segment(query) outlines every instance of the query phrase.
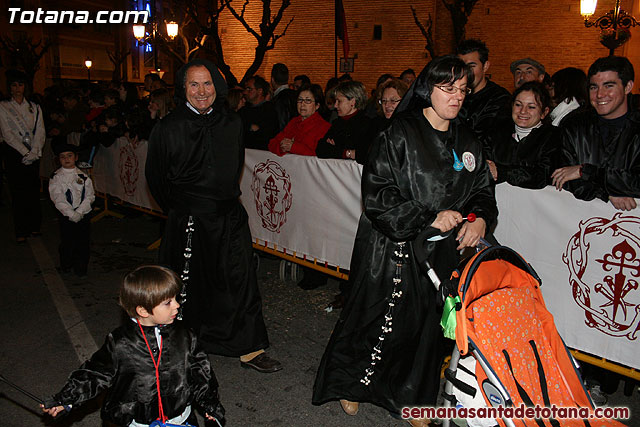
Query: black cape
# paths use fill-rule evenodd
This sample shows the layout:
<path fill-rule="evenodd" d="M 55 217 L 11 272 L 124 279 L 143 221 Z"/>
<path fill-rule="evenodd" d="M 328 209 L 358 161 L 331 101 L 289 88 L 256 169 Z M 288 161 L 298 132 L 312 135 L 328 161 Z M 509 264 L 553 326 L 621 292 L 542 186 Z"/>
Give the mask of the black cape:
<path fill-rule="evenodd" d="M 348 149 L 356 149 L 356 161 L 360 164 L 364 164 L 372 139 L 371 119 L 367 116 L 365 110 L 360 110 L 353 116 L 346 120 L 341 117 L 337 117 L 332 123 L 330 128 L 324 137 L 320 139 L 316 148 L 316 154 L 318 158 L 331 158 L 342 159 L 344 151 Z M 335 145 L 328 143 L 327 139 L 333 139 Z"/>
<path fill-rule="evenodd" d="M 577 199 L 587 200 L 598 198 L 608 202 L 609 196 L 619 196 L 640 198 L 640 112 L 630 110 L 625 116 L 612 120 L 606 120 L 599 117 L 593 108 L 584 111 L 570 114 L 561 122 L 562 136 L 562 166 L 583 165 L 581 178 L 566 183 L 565 188 L 572 192 Z M 608 131 L 608 136 L 604 139 L 602 131 Z"/>
<path fill-rule="evenodd" d="M 500 122 L 511 119 L 511 94 L 504 88 L 488 79 L 486 86 L 483 89 L 476 93 L 466 96 L 462 107 L 459 113 L 458 118 L 473 130 L 477 138 L 487 150 L 487 140 L 495 130 L 495 125 Z M 484 154 L 489 155 L 486 150 Z"/>
<path fill-rule="evenodd" d="M 181 101 L 176 109 L 157 124 L 151 134 L 146 165 L 146 176 L 152 195 L 168 215 L 159 256 L 160 263 L 169 266 L 178 274 L 182 273 L 185 265 L 186 230 L 188 219 L 191 215 L 195 223 L 191 244 L 192 252 L 186 288 L 186 302 L 183 306 L 185 319 L 198 335 L 199 341 L 206 352 L 229 356 L 240 356 L 269 346 L 252 255 L 251 238 L 247 214 L 238 199 L 240 193 L 239 180 L 244 160 L 244 148 L 242 142 L 242 124 L 239 116 L 226 108 L 222 96 L 217 97 L 210 114 L 198 114 L 187 107 L 183 97 Z M 213 74 L 219 72 L 215 69 L 211 71 L 218 94 L 226 93 L 226 84 Z"/>
<path fill-rule="evenodd" d="M 499 125 L 490 138 L 491 152 L 490 160 L 495 162 L 498 174 L 497 183 L 506 182 L 514 186 L 532 189 L 540 189 L 552 183 L 551 174 L 560 165 L 561 148 L 560 131 L 550 124 L 544 124 L 538 128 L 532 129 L 530 134 L 518 142 L 514 137 L 514 122 L 509 119 Z"/>
<path fill-rule="evenodd" d="M 439 387 L 439 373 L 444 343 L 439 323 L 440 314 L 436 308 L 434 286 L 420 271 L 413 255 L 412 241 L 434 221 L 438 212 L 447 209 L 457 210 L 464 215 L 472 211 L 486 221 L 489 229 L 498 214 L 488 171 L 481 147 L 468 129 L 456 121 L 451 122 L 449 132 L 445 134 L 434 130 L 419 109 L 394 117 L 390 127 L 376 138 L 363 171 L 362 186 L 364 212 L 360 219 L 351 262 L 352 291 L 332 334 L 317 373 L 312 400 L 315 405 L 338 399 L 372 403 L 397 413 L 403 406 L 434 405 Z M 371 366 L 373 349 L 379 342 L 394 284 L 398 246 L 401 241 L 406 242 L 403 252 L 406 257 L 401 268 L 400 296 L 394 308 L 392 330 L 385 335 L 379 362 Z M 431 263 L 442 278 L 448 278 L 459 258 L 455 233 L 448 238 L 431 244 Z M 453 169 L 454 157 L 452 149 L 461 157 L 464 152 L 474 154 L 475 164 L 474 171 Z M 368 368 L 375 370 L 367 386 L 362 381 Z"/>

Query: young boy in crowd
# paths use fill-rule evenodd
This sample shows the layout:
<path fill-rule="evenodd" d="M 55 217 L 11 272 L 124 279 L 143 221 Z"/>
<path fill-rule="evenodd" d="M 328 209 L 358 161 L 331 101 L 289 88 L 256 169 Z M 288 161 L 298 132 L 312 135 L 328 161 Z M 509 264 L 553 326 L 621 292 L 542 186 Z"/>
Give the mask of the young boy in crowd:
<path fill-rule="evenodd" d="M 64 143 L 54 147 L 61 166 L 49 181 L 49 191 L 50 197 L 60 214 L 60 244 L 59 248 L 60 262 L 60 268 L 63 273 L 70 272 L 72 268 L 77 276 L 86 277 L 88 267 L 90 248 L 90 221 L 87 215 L 92 209 L 91 205 L 95 199 L 94 191 L 91 179 L 86 174 L 76 167 L 77 155 L 77 147 L 73 145 Z"/>
<path fill-rule="evenodd" d="M 225 412 L 219 400 L 217 381 L 206 354 L 197 347 L 195 336 L 180 322 L 175 322 L 179 306 L 175 298 L 182 288 L 181 281 L 172 270 L 159 266 L 140 266 L 125 276 L 120 292 L 120 304 L 132 319 L 109 334 L 103 346 L 77 370 L 72 372 L 64 388 L 40 407 L 53 417 L 70 406 L 89 400 L 104 390 L 108 389 L 101 412 L 102 419 L 120 426 L 144 427 L 159 419 L 165 423 L 197 425 L 197 420 L 191 406 L 195 402 L 204 412 L 207 420 L 221 422 Z"/>

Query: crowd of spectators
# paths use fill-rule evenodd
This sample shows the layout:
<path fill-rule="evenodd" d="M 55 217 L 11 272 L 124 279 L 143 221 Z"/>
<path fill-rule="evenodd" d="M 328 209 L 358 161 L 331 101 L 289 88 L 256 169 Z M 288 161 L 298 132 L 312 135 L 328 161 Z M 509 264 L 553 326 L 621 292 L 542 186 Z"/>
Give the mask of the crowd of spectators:
<path fill-rule="evenodd" d="M 631 93 L 634 85 L 634 69 L 626 58 L 613 56 L 597 59 L 586 72 L 574 67 L 563 68 L 550 75 L 543 64 L 531 57 L 512 61 L 513 88 L 504 88 L 490 80 L 489 50 L 482 41 L 470 39 L 458 46 L 457 55 L 469 68 L 474 80 L 465 90 L 455 87 L 438 87 L 449 94 L 461 93 L 465 98 L 457 120 L 469 128 L 481 144 L 493 184 L 504 183 L 536 190 L 550 186 L 571 191 L 576 198 L 587 200 L 600 199 L 620 210 L 635 210 L 640 193 L 640 113 Z M 291 78 L 286 64 L 276 63 L 271 70 L 270 80 L 258 75 L 251 76 L 239 86 L 230 88 L 226 100 L 227 106 L 242 118 L 244 148 L 267 150 L 279 156 L 293 154 L 351 161 L 366 165 L 370 147 L 388 127 L 398 106 L 417 77 L 411 68 L 398 74 L 382 73 L 371 91 L 347 74 L 329 79 L 323 87 L 303 74 Z M 145 75 L 144 88 L 129 82 L 98 83 L 63 81 L 45 89 L 43 94 L 30 94 L 23 78 L 9 77 L 7 93 L 22 106 L 22 97 L 28 100 L 27 107 L 37 123 L 40 107 L 49 150 L 71 143 L 78 147 L 78 168 L 90 168 L 100 149 L 111 146 L 120 137 L 133 144 L 149 138 L 152 128 L 175 108 L 173 89 L 157 74 Z M 28 150 L 20 145 L 13 145 L 7 140 L 12 121 L 0 122 L 0 129 L 7 135 L 1 143 L 6 173 L 17 173 L 12 194 L 14 204 L 26 204 L 24 184 L 26 180 L 19 162 L 26 167 L 35 165 L 42 153 L 35 148 Z M 30 234 L 39 235 L 39 217 L 30 225 L 16 227 L 16 240 L 23 243 Z M 322 285 L 327 280 L 307 269 L 299 286 L 309 289 Z M 344 301 L 344 296 L 338 296 L 332 305 L 337 309 Z M 14 208 L 14 217 L 23 217 L 22 210 Z M 34 127 L 32 138 L 38 136 Z"/>

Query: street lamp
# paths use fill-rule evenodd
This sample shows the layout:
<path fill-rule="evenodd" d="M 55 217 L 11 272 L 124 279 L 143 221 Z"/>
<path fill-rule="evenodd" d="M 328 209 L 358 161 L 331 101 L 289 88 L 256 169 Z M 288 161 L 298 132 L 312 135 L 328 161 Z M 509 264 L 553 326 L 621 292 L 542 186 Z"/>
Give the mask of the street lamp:
<path fill-rule="evenodd" d="M 87 68 L 88 74 L 88 80 L 91 80 L 90 74 L 90 70 L 92 66 L 92 61 L 88 56 L 84 63 L 86 68 Z"/>
<path fill-rule="evenodd" d="M 138 24 L 133 26 L 133 33 L 135 38 L 141 43 L 146 44 L 150 44 L 153 46 L 154 64 L 154 68 L 156 71 L 160 71 L 158 64 L 157 44 L 158 39 L 163 37 L 159 30 L 156 9 L 156 1 L 152 0 L 152 14 L 150 30 L 148 36 L 146 26 Z M 166 34 L 172 42 L 178 34 L 179 26 L 174 20 L 169 22 L 165 22 L 166 30 Z"/>
<path fill-rule="evenodd" d="M 593 21 L 588 20 L 595 12 L 597 0 L 581 0 L 581 13 L 584 18 L 585 27 L 595 27 L 600 29 L 600 42 L 609 49 L 609 55 L 613 57 L 615 49 L 621 46 L 628 41 L 631 36 L 629 28 L 638 25 L 638 21 L 633 17 L 620 8 L 620 0 L 616 0 L 615 8 Z"/>

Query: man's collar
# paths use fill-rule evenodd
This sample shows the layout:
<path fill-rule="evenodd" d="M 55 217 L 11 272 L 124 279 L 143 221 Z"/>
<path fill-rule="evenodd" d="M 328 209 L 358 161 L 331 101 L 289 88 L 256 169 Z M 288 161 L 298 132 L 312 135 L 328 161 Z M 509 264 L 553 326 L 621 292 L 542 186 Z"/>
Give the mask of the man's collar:
<path fill-rule="evenodd" d="M 278 94 L 284 90 L 289 88 L 288 85 L 289 84 L 285 84 L 280 86 L 274 91 L 274 97 L 278 95 Z"/>
<path fill-rule="evenodd" d="M 210 114 L 213 110 L 212 106 L 206 113 L 201 113 L 187 101 L 186 102 L 187 107 L 197 114 L 205 115 Z"/>

